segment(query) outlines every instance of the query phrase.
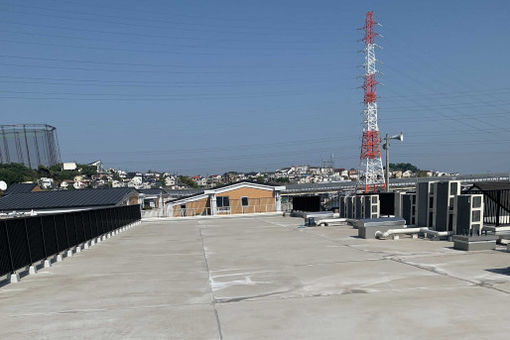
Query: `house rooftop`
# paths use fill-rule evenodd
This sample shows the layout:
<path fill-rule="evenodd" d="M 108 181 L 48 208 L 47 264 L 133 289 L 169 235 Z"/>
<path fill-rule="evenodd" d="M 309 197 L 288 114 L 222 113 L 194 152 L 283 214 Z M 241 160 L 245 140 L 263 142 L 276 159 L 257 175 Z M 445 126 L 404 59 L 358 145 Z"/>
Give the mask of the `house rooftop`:
<path fill-rule="evenodd" d="M 13 193 L 0 197 L 0 211 L 5 211 L 41 209 L 56 209 L 69 208 L 88 207 L 111 206 L 118 205 L 128 196 L 132 193 L 138 193 L 132 188 L 105 188 L 103 189 L 60 190 L 49 191 Z"/>
<path fill-rule="evenodd" d="M 15 183 L 11 185 L 10 185 L 4 193 L 4 195 L 18 193 L 26 193 L 31 192 L 37 187 L 37 183 Z"/>

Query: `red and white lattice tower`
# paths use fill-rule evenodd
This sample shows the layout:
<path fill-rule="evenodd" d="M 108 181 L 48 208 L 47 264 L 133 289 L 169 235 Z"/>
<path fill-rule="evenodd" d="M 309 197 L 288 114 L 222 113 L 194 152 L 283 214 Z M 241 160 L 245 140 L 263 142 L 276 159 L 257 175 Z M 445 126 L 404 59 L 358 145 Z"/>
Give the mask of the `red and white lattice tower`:
<path fill-rule="evenodd" d="M 365 44 L 364 53 L 365 57 L 364 70 L 365 70 L 363 87 L 364 91 L 364 109 L 362 114 L 363 122 L 362 142 L 361 146 L 360 165 L 358 171 L 358 182 L 356 187 L 357 191 L 370 192 L 375 192 L 385 187 L 385 183 L 383 167 L 381 158 L 380 141 L 378 126 L 377 101 L 376 90 L 376 66 L 375 49 L 377 45 L 374 43 L 374 39 L 377 34 L 374 30 L 374 25 L 378 24 L 374 20 L 372 10 L 366 14 L 365 26 L 363 27 L 365 34 L 362 40 Z"/>

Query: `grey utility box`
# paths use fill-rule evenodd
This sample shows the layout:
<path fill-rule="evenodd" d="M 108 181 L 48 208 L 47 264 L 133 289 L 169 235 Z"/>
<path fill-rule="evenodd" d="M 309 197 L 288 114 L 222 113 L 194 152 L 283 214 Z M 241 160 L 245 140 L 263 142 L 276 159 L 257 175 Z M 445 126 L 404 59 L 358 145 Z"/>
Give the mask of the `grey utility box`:
<path fill-rule="evenodd" d="M 407 225 L 416 225 L 416 193 L 407 193 L 403 195 L 402 196 L 402 213 L 401 217 L 405 220 Z"/>
<path fill-rule="evenodd" d="M 372 219 L 376 219 L 380 217 L 380 205 L 379 196 L 377 195 L 365 195 L 364 198 L 364 206 L 363 217 L 361 218 Z"/>
<path fill-rule="evenodd" d="M 364 218 L 364 206 L 365 196 L 363 195 L 356 195 L 355 198 L 355 219 L 359 219 L 357 220 Z"/>
<path fill-rule="evenodd" d="M 340 194 L 338 199 L 339 207 L 339 217 L 342 218 L 347 218 L 346 213 L 345 196 L 341 195 Z"/>
<path fill-rule="evenodd" d="M 355 207 L 354 196 L 346 196 L 345 199 L 346 205 L 345 203 L 346 209 L 346 218 L 353 219 L 355 218 Z"/>
<path fill-rule="evenodd" d="M 394 192 L 394 216 L 397 217 L 403 217 L 403 198 L 406 193 L 407 192 Z"/>
<path fill-rule="evenodd" d="M 457 211 L 455 202 L 456 196 L 460 195 L 461 185 L 460 181 L 443 181 L 436 183 L 433 191 L 434 203 L 433 209 L 435 218 L 432 222 L 432 229 L 439 231 L 451 231 L 455 230 L 456 220 L 456 211 Z"/>
<path fill-rule="evenodd" d="M 417 191 L 416 194 L 417 201 L 416 203 L 417 213 L 417 217 L 416 224 L 420 227 L 432 227 L 435 216 L 434 215 L 434 205 L 435 207 L 434 198 L 435 196 L 434 191 L 435 183 L 437 182 L 431 181 L 426 182 L 418 182 L 416 186 Z"/>
<path fill-rule="evenodd" d="M 456 196 L 456 205 L 457 213 L 455 234 L 460 235 L 477 235 L 481 234 L 483 223 L 484 211 L 483 194 L 464 194 Z"/>
<path fill-rule="evenodd" d="M 496 244 L 497 236 L 493 235 L 470 236 L 460 235 L 453 236 L 454 248 L 460 250 L 468 251 L 485 250 L 492 250 L 496 249 Z"/>
<path fill-rule="evenodd" d="M 358 237 L 366 239 L 375 239 L 375 235 L 377 231 L 385 232 L 391 229 L 401 229 L 406 227 L 405 221 L 401 218 L 377 218 L 375 219 L 362 219 L 357 222 L 358 233 Z"/>

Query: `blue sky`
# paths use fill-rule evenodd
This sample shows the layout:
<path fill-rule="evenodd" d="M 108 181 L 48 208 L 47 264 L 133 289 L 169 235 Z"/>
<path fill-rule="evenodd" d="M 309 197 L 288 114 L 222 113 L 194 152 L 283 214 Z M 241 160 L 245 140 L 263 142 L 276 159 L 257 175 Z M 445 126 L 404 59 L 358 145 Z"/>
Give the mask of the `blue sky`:
<path fill-rule="evenodd" d="M 132 170 L 156 169 L 189 174 L 209 174 L 233 170 L 273 169 L 293 164 L 318 164 L 332 153 L 337 167 L 357 167 L 360 147 L 362 98 L 361 85 L 361 30 L 366 10 L 374 10 L 376 20 L 384 24 L 379 30 L 384 37 L 377 42 L 385 48 L 377 51 L 384 86 L 378 87 L 380 132 L 405 133 L 405 143 L 392 143 L 392 162 L 412 162 L 421 168 L 449 170 L 467 173 L 509 170 L 510 72 L 506 62 L 510 47 L 510 3 L 506 1 L 280 1 L 149 1 L 48 1 L 1 1 L 0 103 L 5 123 L 48 123 L 57 127 L 63 160 L 84 162 L 102 159 L 106 165 Z"/>

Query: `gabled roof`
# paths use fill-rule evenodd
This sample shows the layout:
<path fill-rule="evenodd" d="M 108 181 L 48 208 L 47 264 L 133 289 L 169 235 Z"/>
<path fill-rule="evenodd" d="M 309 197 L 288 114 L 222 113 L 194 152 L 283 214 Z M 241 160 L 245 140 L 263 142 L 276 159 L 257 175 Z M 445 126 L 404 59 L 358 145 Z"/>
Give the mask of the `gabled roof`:
<path fill-rule="evenodd" d="M 102 189 L 61 190 L 50 191 L 15 193 L 0 197 L 0 211 L 26 210 L 39 209 L 52 209 L 86 207 L 111 206 L 117 205 L 124 201 L 129 195 L 134 194 L 138 195 L 138 192 L 132 188 L 106 188 Z"/>
<path fill-rule="evenodd" d="M 242 187 L 249 187 L 266 190 L 281 190 L 285 188 L 284 186 L 276 186 L 246 181 L 242 181 L 234 183 L 227 184 L 210 189 L 203 191 L 198 192 L 192 195 L 171 200 L 170 200 L 165 203 L 176 203 L 184 201 L 191 201 L 208 197 L 208 193 L 219 193 L 231 190 Z"/>
<path fill-rule="evenodd" d="M 32 191 L 36 186 L 37 188 L 37 184 L 33 183 L 15 183 L 8 187 L 8 188 L 4 193 L 4 195 L 16 193 L 23 193 L 32 192 Z"/>

